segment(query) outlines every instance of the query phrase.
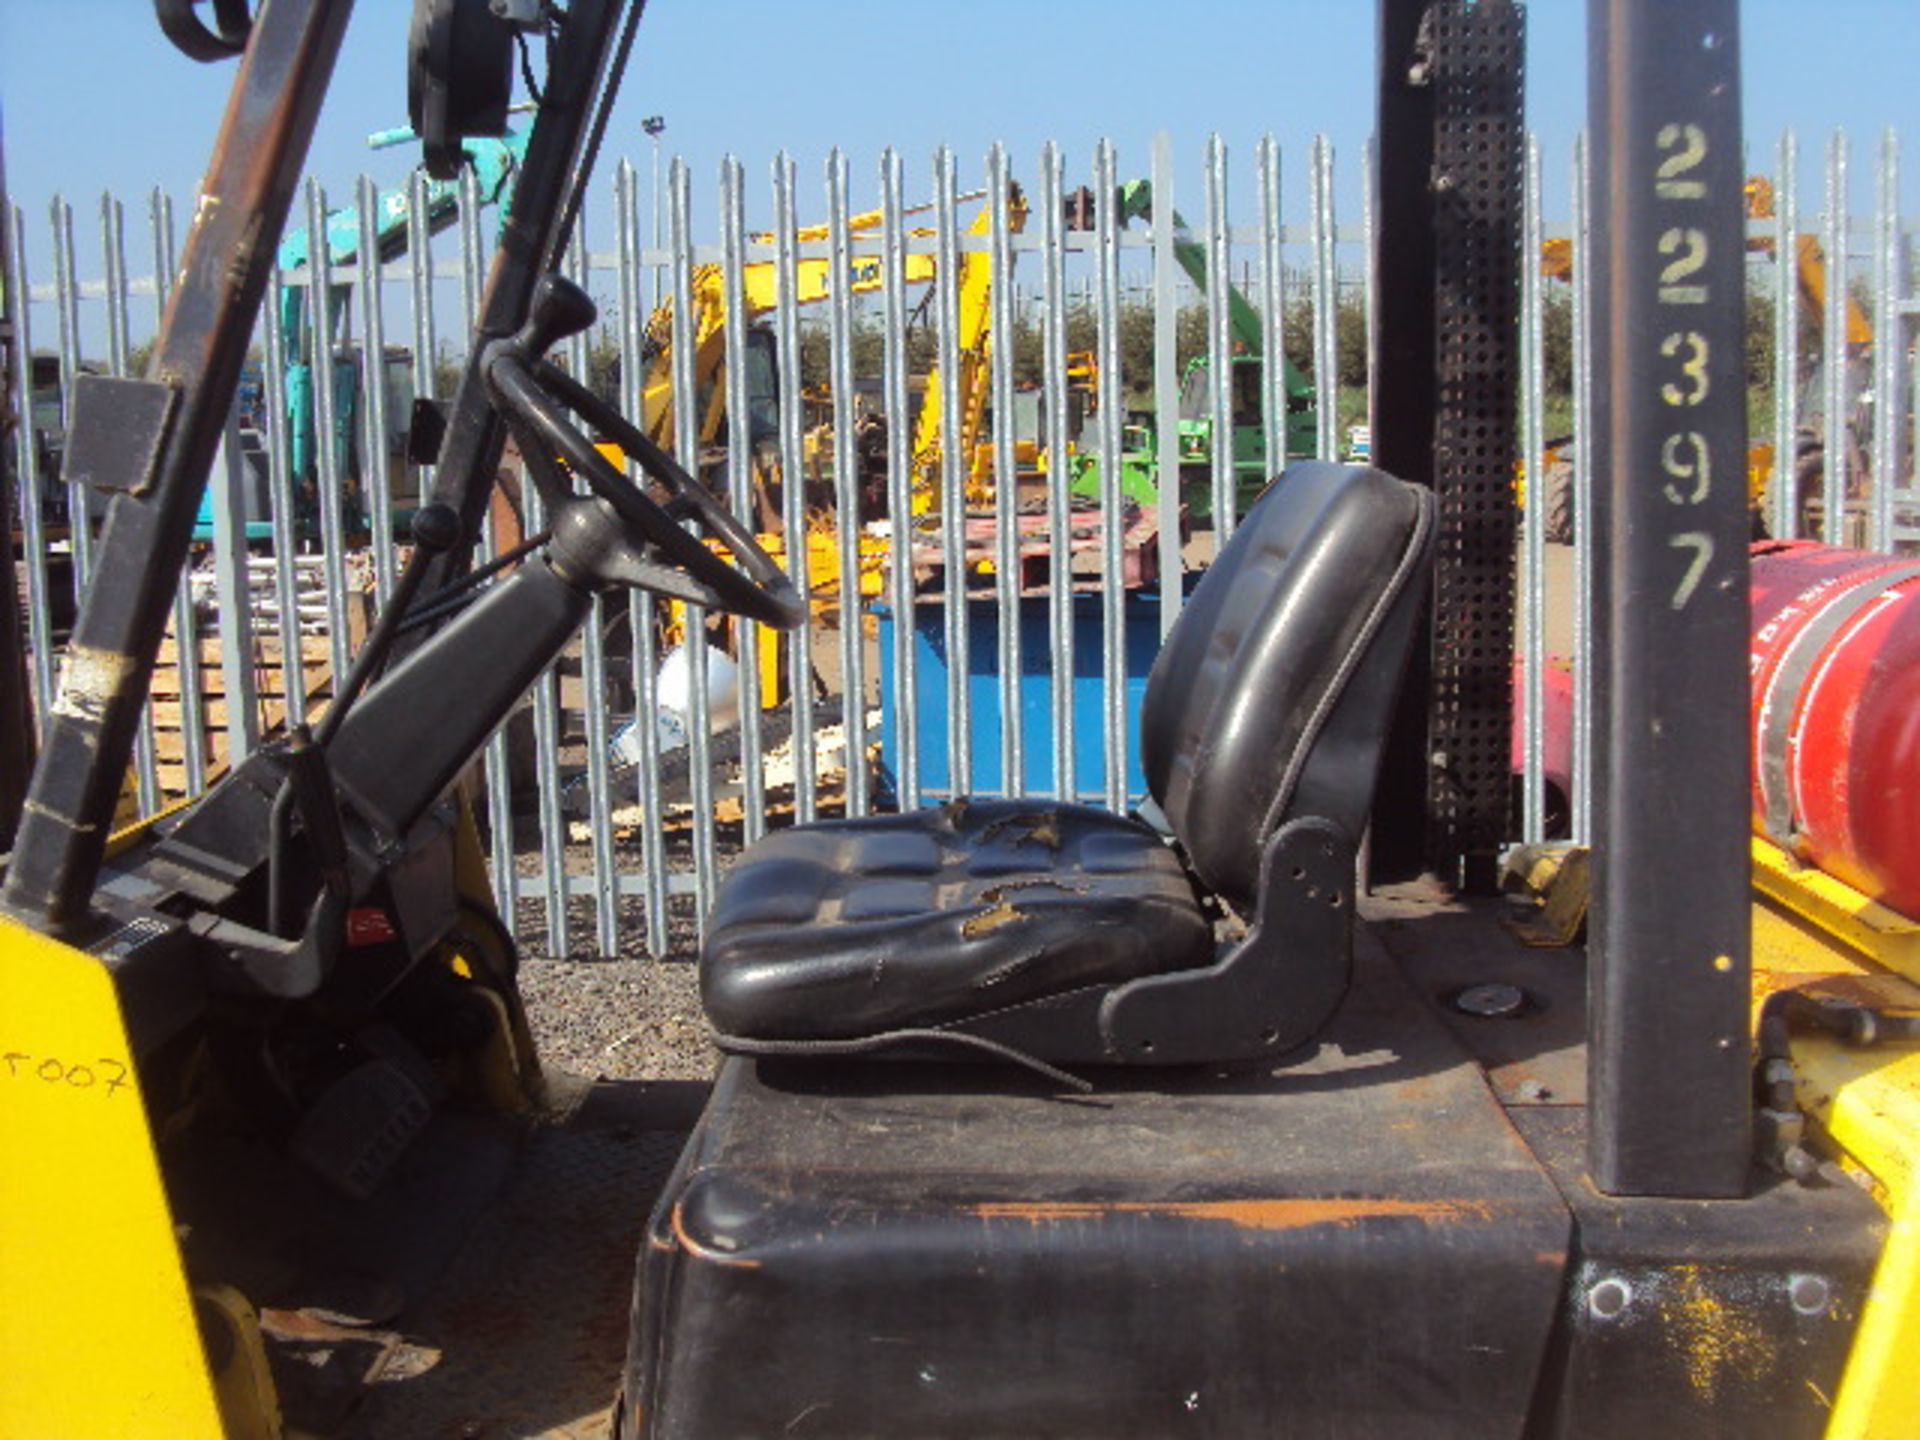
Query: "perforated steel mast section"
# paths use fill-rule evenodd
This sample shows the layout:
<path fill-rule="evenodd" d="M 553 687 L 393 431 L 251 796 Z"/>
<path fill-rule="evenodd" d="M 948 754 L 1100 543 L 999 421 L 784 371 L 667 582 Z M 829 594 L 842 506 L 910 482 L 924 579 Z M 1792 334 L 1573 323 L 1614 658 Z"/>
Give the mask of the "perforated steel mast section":
<path fill-rule="evenodd" d="M 1371 870 L 1375 879 L 1402 878 L 1429 866 L 1447 879 L 1486 889 L 1509 823 L 1515 509 L 1512 491 L 1518 373 L 1518 286 L 1524 147 L 1524 12 L 1510 0 L 1384 0 L 1380 8 L 1374 343 L 1376 362 L 1371 404 L 1374 463 L 1396 475 L 1434 487 L 1440 506 L 1430 649 L 1411 664 L 1374 812 Z"/>
<path fill-rule="evenodd" d="M 1484 888 L 1510 822 L 1515 515 L 1512 484 L 1518 381 L 1518 307 L 1524 143 L 1524 13 L 1512 3 L 1446 3 L 1429 10 L 1435 113 L 1434 165 L 1437 407 L 1434 442 L 1440 511 L 1436 553 L 1432 688 L 1429 706 L 1428 859 L 1436 869 Z"/>

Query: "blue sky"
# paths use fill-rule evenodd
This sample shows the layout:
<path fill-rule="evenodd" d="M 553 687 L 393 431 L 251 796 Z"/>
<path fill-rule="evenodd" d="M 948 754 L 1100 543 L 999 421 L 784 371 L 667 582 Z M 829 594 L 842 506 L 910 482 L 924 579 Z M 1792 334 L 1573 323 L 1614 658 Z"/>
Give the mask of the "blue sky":
<path fill-rule="evenodd" d="M 1343 159 L 1356 156 L 1370 128 L 1373 6 L 1365 0 L 1192 0 L 1185 4 L 892 0 L 707 0 L 652 0 L 607 151 L 647 165 L 640 116 L 664 114 L 668 152 L 684 154 L 702 191 L 724 153 L 746 162 L 751 195 L 764 196 L 768 161 L 784 145 L 798 160 L 802 197 L 817 197 L 821 160 L 835 143 L 848 149 L 856 189 L 867 191 L 881 146 L 895 144 L 906 158 L 909 187 L 923 193 L 932 148 L 952 144 L 968 176 L 995 139 L 1008 144 L 1018 173 L 1049 137 L 1066 146 L 1070 171 L 1082 168 L 1097 136 L 1117 142 L 1123 173 L 1145 169 L 1151 134 L 1170 130 L 1182 175 L 1193 175 L 1209 131 L 1225 136 L 1238 175 L 1259 135 L 1271 129 L 1286 148 L 1289 195 L 1305 185 L 1305 142 L 1324 130 Z M 184 198 L 195 187 L 232 68 L 197 66 L 170 50 L 141 0 L 7 0 L 0 4 L 0 91 L 10 188 L 33 222 L 56 189 L 88 212 L 102 188 L 133 198 L 157 182 Z M 1856 204 L 1868 202 L 1867 164 L 1884 126 L 1907 130 L 1909 172 L 1920 171 L 1920 107 L 1913 77 L 1920 52 L 1920 4 L 1913 0 L 1748 0 L 1743 16 L 1748 143 L 1758 169 L 1785 125 L 1801 130 L 1805 202 L 1818 204 L 1818 155 L 1828 128 L 1841 123 L 1853 132 Z M 366 133 L 403 120 L 406 0 L 360 0 L 311 166 L 332 190 L 364 170 L 386 183 L 404 170 L 403 152 L 367 152 Z M 1584 110 L 1584 0 L 1538 0 L 1530 7 L 1530 109 L 1555 178 Z M 1343 166 L 1342 215 L 1358 205 L 1357 167 Z"/>

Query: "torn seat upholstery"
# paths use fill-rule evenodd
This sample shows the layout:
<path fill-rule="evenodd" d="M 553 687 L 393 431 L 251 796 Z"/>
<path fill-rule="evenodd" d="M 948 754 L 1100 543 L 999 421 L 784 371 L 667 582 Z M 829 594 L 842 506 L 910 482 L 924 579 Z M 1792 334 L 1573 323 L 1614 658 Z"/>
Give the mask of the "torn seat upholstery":
<path fill-rule="evenodd" d="M 702 999 L 723 1048 L 755 1053 L 919 1047 L 950 1038 L 1061 1062 L 1176 1063 L 1261 1058 L 1304 1044 L 1336 1009 L 1350 966 L 1353 867 L 1393 703 L 1420 609 L 1431 548 L 1431 495 L 1374 469 L 1306 461 L 1292 466 L 1246 514 L 1170 632 L 1149 680 L 1140 717 L 1143 770 L 1180 848 L 1136 820 L 1054 800 L 954 801 L 936 810 L 817 823 L 772 834 L 748 850 L 720 888 L 702 957 Z M 1217 943 L 1206 894 L 1240 918 L 1234 937 Z"/>

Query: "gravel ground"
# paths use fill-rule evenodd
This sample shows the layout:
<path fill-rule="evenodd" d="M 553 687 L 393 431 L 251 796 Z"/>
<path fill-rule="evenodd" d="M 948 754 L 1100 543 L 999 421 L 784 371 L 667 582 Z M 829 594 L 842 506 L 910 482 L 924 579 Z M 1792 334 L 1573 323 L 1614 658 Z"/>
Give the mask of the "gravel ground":
<path fill-rule="evenodd" d="M 523 962 L 519 980 L 542 1063 L 587 1078 L 708 1079 L 718 1057 L 709 1040 L 698 997 L 697 972 L 692 956 L 662 960 L 577 961 L 530 959 Z"/>
<path fill-rule="evenodd" d="M 657 959 L 646 954 L 644 901 L 637 897 L 620 903 L 621 954 L 615 959 L 584 953 L 575 958 L 544 953 L 545 909 L 542 901 L 522 901 L 520 918 L 524 949 L 518 980 L 542 1064 L 588 1079 L 710 1079 L 720 1054 L 710 1042 L 698 995 L 698 933 L 692 896 L 669 899 L 667 953 Z M 570 922 L 576 943 L 592 933 L 591 902 L 574 900 Z M 568 870 L 591 868 L 582 847 L 569 847 Z M 717 855 L 722 870 L 733 861 L 738 847 L 728 847 Z"/>
<path fill-rule="evenodd" d="M 577 954 L 556 956 L 547 942 L 547 918 L 544 900 L 521 900 L 518 919 L 524 950 L 518 979 L 542 1065 L 589 1079 L 710 1079 L 720 1055 L 711 1042 L 699 999 L 697 967 L 699 944 L 695 902 L 690 895 L 669 898 L 666 952 L 658 958 L 646 954 L 645 901 L 637 896 L 619 902 L 620 955 L 606 959 L 585 949 L 593 933 L 592 901 L 577 897 L 570 903 L 569 926 Z M 524 873 L 538 873 L 537 827 L 523 829 L 519 865 Z M 723 832 L 716 836 L 716 866 L 723 875 L 741 848 Z M 591 873 L 588 847 L 567 846 L 567 870 L 573 874 Z M 690 868 L 691 857 L 672 844 L 668 852 L 669 870 Z M 621 857 L 621 869 L 639 869 L 638 854 Z"/>
<path fill-rule="evenodd" d="M 698 931 L 693 897 L 676 896 L 669 899 L 666 953 L 658 959 L 645 954 L 645 904 L 638 896 L 620 901 L 620 955 L 612 960 L 589 954 L 562 955 L 550 940 L 544 899 L 521 900 L 516 918 L 524 954 L 518 977 L 529 1020 L 543 1065 L 585 1078 L 681 1080 L 710 1078 L 718 1061 L 699 1002 L 697 977 Z M 525 876 L 541 873 L 539 820 L 523 796 L 516 796 L 515 866 Z M 567 929 L 576 952 L 593 943 L 593 902 L 582 897 L 570 900 Z M 670 804 L 688 795 L 687 755 L 666 756 L 662 766 L 662 793 Z M 716 869 L 723 876 L 742 850 L 739 825 L 722 824 L 714 832 Z M 667 836 L 667 870 L 681 872 L 692 870 L 691 838 L 681 829 Z M 738 734 L 730 732 L 716 738 L 712 763 L 722 775 L 738 770 Z M 629 874 L 643 868 L 638 834 L 616 840 L 616 869 Z M 785 742 L 791 718 L 784 709 L 766 713 L 762 723 L 763 742 L 771 748 Z M 564 862 L 569 875 L 592 874 L 594 857 L 587 844 L 568 843 Z M 584 767 L 584 737 L 570 736 L 560 755 L 564 776 Z M 839 705 L 828 700 L 815 707 L 816 725 L 838 722 Z"/>

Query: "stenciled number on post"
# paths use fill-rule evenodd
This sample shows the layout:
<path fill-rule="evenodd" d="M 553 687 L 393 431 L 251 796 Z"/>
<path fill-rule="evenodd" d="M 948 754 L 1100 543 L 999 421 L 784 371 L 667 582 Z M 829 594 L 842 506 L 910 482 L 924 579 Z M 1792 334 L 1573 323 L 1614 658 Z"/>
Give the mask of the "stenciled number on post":
<path fill-rule="evenodd" d="M 1676 427 L 1661 437 L 1660 456 L 1666 501 L 1687 509 L 1704 503 L 1711 492 L 1714 466 L 1708 437 L 1682 419 L 1685 412 L 1704 403 L 1710 393 L 1711 343 L 1698 329 L 1677 327 L 1663 336 L 1658 351 L 1665 362 L 1659 394 Z M 1693 307 L 1707 304 L 1710 292 L 1705 280 L 1710 245 L 1704 228 L 1677 224 L 1661 232 L 1655 245 L 1660 258 L 1655 296 L 1662 307 Z M 1700 171 L 1710 149 L 1704 128 L 1694 123 L 1670 123 L 1659 128 L 1654 143 L 1660 154 L 1654 177 L 1655 196 L 1665 201 L 1704 202 L 1709 189 Z M 1689 604 L 1714 556 L 1714 537 L 1705 530 L 1685 530 L 1670 535 L 1669 546 L 1687 556 L 1684 570 L 1669 599 L 1672 610 L 1683 610 Z"/>

